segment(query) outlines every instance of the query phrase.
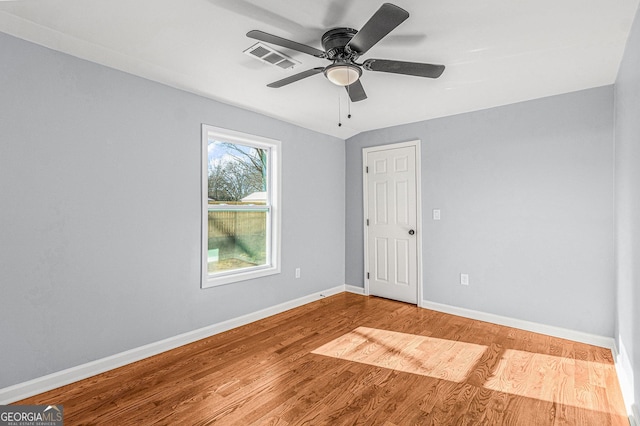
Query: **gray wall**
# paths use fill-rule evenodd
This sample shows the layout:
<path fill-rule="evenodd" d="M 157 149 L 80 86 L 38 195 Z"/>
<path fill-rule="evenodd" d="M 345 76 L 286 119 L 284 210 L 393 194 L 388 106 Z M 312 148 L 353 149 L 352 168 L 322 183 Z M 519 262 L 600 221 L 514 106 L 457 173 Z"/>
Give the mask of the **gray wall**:
<path fill-rule="evenodd" d="M 613 242 L 613 87 L 604 87 L 574 93 L 360 134 L 346 141 L 346 284 L 363 287 L 362 174 L 362 148 L 415 139 L 422 140 L 423 276 L 423 296 L 425 300 L 606 336 L 613 336 L 615 304 Z M 470 273 L 470 285 L 466 287 L 459 284 L 459 273 Z M 442 221 L 431 221 L 431 211 L 436 208 L 442 211 Z"/>
<path fill-rule="evenodd" d="M 51 373 L 333 287 L 344 284 L 344 141 L 186 93 L 0 34 L 0 338 L 0 388 Z M 200 289 L 200 129 L 201 122 L 282 140 L 282 274 L 205 290 Z M 294 268 L 301 267 L 302 279 L 294 279 Z"/>
<path fill-rule="evenodd" d="M 638 12 L 627 43 L 625 55 L 617 78 L 615 94 L 616 126 L 615 164 L 616 216 L 616 261 L 617 307 L 616 335 L 619 350 L 624 350 L 630 361 L 635 381 L 632 385 L 635 393 L 636 413 L 638 413 L 638 399 L 640 395 L 640 12 Z"/>

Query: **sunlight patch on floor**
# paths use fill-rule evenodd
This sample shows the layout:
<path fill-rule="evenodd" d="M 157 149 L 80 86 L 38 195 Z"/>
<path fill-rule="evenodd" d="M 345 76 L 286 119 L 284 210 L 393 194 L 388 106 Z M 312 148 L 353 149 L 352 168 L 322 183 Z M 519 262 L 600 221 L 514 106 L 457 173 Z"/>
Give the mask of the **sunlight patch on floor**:
<path fill-rule="evenodd" d="M 486 346 L 463 342 L 365 327 L 359 327 L 354 330 L 316 349 L 312 353 L 375 366 L 457 382 L 463 382 L 477 363 L 486 349 Z"/>
<path fill-rule="evenodd" d="M 602 412 L 610 412 L 613 406 L 608 399 L 606 390 L 607 386 L 613 386 L 613 380 L 616 376 L 614 365 L 597 362 L 593 362 L 558 356 L 508 349 L 504 353 L 494 370 L 493 375 L 485 382 L 484 387 L 493 390 L 577 407 Z M 624 416 L 623 413 L 611 413 Z"/>

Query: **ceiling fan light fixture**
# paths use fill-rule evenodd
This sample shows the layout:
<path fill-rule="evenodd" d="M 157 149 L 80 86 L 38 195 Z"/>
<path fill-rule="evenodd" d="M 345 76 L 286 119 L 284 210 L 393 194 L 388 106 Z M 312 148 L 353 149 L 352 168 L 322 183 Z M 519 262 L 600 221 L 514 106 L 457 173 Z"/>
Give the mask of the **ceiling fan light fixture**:
<path fill-rule="evenodd" d="M 338 86 L 348 86 L 356 82 L 360 77 L 362 73 L 361 68 L 353 64 L 338 62 L 325 67 L 324 73 L 327 79 Z"/>

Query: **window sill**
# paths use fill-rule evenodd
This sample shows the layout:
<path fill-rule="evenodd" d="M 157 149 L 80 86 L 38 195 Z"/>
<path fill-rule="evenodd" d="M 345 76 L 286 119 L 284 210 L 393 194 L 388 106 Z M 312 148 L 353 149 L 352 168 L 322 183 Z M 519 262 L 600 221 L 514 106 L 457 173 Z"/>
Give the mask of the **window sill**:
<path fill-rule="evenodd" d="M 278 265 L 273 267 L 263 267 L 243 272 L 234 271 L 228 274 L 215 276 L 210 276 L 203 280 L 201 288 L 203 289 L 220 286 L 263 277 L 280 273 L 280 269 Z"/>

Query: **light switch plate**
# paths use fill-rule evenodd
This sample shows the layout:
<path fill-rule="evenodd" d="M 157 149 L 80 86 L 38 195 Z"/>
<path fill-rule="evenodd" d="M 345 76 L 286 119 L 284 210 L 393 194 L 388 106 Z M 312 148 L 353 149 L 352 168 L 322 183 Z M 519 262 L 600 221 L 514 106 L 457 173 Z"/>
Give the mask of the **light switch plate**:
<path fill-rule="evenodd" d="M 433 209 L 433 220 L 440 220 L 441 216 L 441 212 L 440 209 Z"/>

